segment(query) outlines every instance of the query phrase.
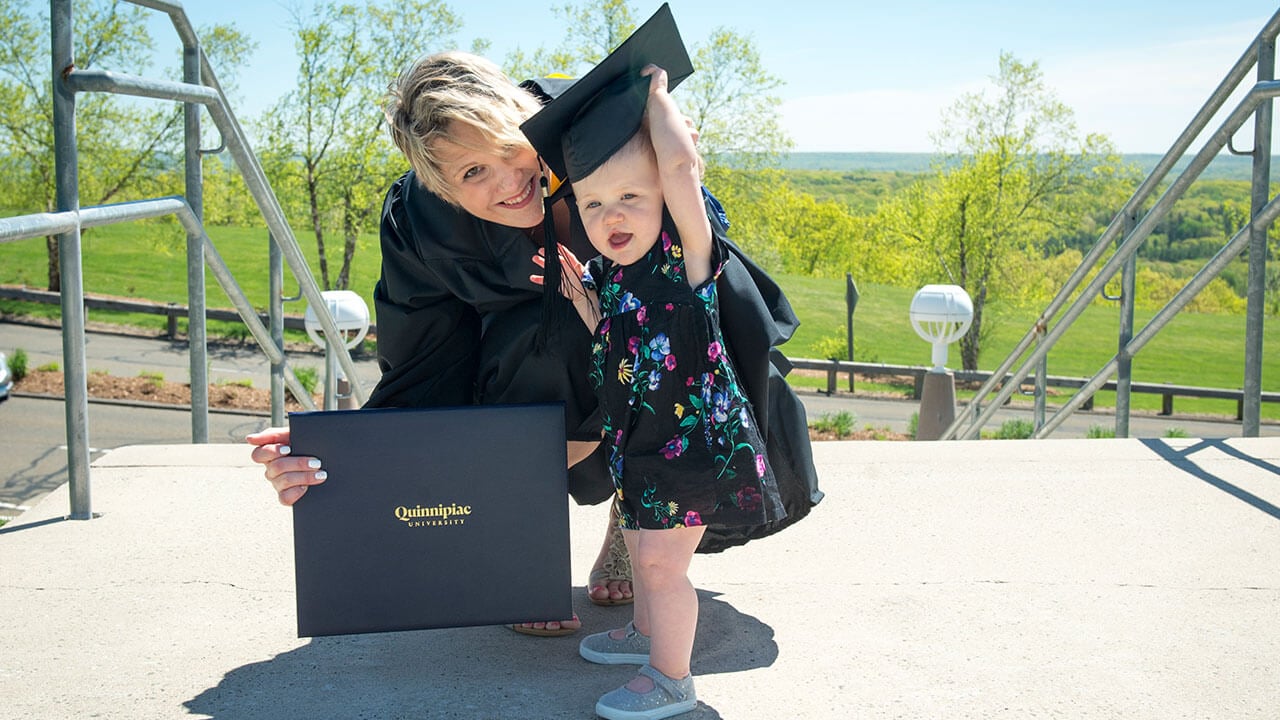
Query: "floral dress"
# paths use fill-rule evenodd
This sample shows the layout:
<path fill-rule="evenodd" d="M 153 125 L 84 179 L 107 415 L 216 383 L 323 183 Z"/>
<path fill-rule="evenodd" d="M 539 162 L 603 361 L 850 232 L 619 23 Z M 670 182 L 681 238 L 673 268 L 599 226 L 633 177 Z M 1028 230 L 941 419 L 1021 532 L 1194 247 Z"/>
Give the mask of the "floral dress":
<path fill-rule="evenodd" d="M 601 402 L 605 443 L 622 526 L 631 529 L 659 529 L 703 525 L 753 525 L 786 517 L 774 478 L 765 458 L 765 447 L 749 403 L 736 378 L 721 335 L 715 282 L 728 256 L 726 246 L 713 238 L 712 276 L 695 289 L 687 283 L 679 236 L 668 226 L 646 256 L 630 266 L 620 266 L 600 257 L 589 263 L 585 282 L 598 291 L 603 318 L 594 333 L 592 381 Z"/>

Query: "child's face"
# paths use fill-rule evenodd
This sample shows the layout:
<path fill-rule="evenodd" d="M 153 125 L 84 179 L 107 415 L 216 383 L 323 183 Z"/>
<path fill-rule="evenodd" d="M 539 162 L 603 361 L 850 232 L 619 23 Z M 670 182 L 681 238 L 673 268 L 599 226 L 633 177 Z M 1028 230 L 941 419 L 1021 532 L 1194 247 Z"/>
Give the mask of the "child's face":
<path fill-rule="evenodd" d="M 579 211 L 589 239 L 594 248 L 606 257 L 621 265 L 629 265 L 643 258 L 659 237 L 662 223 L 663 197 L 656 162 L 651 152 L 626 147 L 588 176 L 572 183 Z"/>

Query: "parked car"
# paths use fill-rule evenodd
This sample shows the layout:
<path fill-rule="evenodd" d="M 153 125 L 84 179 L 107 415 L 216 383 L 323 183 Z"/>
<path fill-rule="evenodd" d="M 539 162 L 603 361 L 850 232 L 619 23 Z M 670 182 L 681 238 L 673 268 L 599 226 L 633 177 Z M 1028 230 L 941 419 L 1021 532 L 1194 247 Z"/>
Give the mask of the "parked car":
<path fill-rule="evenodd" d="M 13 383 L 11 374 L 8 366 L 7 359 L 4 353 L 0 352 L 0 400 L 7 399 Z"/>

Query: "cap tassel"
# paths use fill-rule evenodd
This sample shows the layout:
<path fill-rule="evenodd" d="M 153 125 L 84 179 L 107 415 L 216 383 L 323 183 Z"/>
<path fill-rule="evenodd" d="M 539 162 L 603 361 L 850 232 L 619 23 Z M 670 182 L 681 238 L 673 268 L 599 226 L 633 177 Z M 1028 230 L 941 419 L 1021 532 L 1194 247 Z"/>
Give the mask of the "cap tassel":
<path fill-rule="evenodd" d="M 560 291 L 562 270 L 558 250 L 553 207 L 555 199 L 549 189 L 547 176 L 544 174 L 540 182 L 542 191 L 544 208 L 543 225 L 544 266 L 543 271 L 543 292 L 540 324 L 535 343 L 535 350 L 542 353 L 551 347 L 550 339 L 565 320 L 564 303 Z"/>

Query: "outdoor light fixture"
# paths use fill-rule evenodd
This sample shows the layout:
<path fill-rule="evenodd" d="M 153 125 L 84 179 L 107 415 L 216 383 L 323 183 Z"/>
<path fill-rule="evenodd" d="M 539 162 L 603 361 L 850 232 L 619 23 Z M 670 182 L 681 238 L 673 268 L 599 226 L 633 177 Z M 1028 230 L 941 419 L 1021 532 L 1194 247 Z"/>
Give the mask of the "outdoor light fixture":
<path fill-rule="evenodd" d="M 910 305 L 909 316 L 916 333 L 923 339 L 932 344 L 932 372 L 945 373 L 949 344 L 958 340 L 966 333 L 972 323 L 973 309 L 971 300 L 964 288 L 956 285 L 926 285 L 916 293 Z"/>
<path fill-rule="evenodd" d="M 335 290 L 321 292 L 326 307 L 342 337 L 338 339 L 348 350 L 359 344 L 367 333 L 370 322 L 370 314 L 366 303 L 357 293 L 347 290 Z M 309 337 L 319 346 L 325 349 L 326 365 L 325 377 L 326 381 L 324 406 L 326 410 L 333 410 L 336 398 L 343 407 L 349 407 L 345 401 L 352 399 L 347 379 L 341 375 L 341 370 L 326 339 L 318 317 L 313 308 L 308 306 L 304 315 L 304 324 Z"/>
<path fill-rule="evenodd" d="M 947 370 L 946 365 L 949 344 L 961 338 L 972 324 L 973 309 L 970 297 L 962 287 L 955 285 L 927 285 L 918 290 L 910 304 L 909 315 L 913 327 L 918 335 L 932 345 L 932 367 L 924 376 L 916 434 L 916 440 L 937 440 L 955 419 L 954 375 Z"/>

